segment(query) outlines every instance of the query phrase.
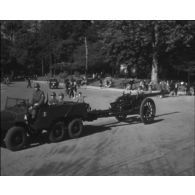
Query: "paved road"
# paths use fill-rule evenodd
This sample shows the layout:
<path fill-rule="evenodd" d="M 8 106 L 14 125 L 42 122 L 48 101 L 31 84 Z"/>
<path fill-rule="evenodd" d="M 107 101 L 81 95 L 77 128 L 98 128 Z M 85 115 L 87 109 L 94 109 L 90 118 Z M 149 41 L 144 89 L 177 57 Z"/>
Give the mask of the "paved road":
<path fill-rule="evenodd" d="M 194 149 L 194 97 L 189 97 L 181 96 L 179 97 L 170 97 L 162 99 L 158 98 L 153 98 L 157 107 L 157 115 L 153 124 L 147 125 L 140 123 L 136 116 L 129 117 L 127 121 L 119 123 L 112 117 L 99 119 L 92 122 L 86 122 L 83 135 L 80 139 L 68 140 L 59 143 L 51 144 L 46 144 L 34 147 L 17 152 L 12 152 L 3 148 L 1 150 L 1 167 L 2 175 L 195 175 L 194 162 Z M 89 89 L 88 90 L 82 89 L 84 95 L 87 95 L 86 101 L 94 108 L 99 109 L 104 109 L 109 107 L 109 103 L 122 93 L 111 91 L 104 91 Z M 30 97 L 32 89 L 26 89 L 24 83 L 18 83 L 8 87 L 3 86 L 1 89 L 1 107 L 3 107 L 7 95 L 15 97 Z M 44 91 L 50 93 L 46 85 L 42 85 Z M 64 89 L 54 90 L 58 93 Z"/>

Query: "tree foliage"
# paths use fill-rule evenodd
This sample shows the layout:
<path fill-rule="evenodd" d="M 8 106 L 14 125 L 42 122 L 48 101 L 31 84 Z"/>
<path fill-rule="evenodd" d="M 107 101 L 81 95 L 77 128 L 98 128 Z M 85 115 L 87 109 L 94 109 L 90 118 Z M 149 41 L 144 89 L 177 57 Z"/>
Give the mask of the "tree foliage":
<path fill-rule="evenodd" d="M 136 76 L 142 78 L 152 78 L 156 83 L 159 77 L 175 77 L 177 71 L 194 71 L 195 53 L 195 21 L 128 21 L 123 21 L 1 21 L 1 65 L 3 73 L 9 73 L 13 70 L 15 74 L 28 72 L 37 74 L 41 74 L 44 66 L 44 73 L 51 71 L 55 64 L 64 63 L 69 64 L 68 69 L 84 71 L 85 67 L 85 50 L 84 39 L 87 38 L 88 48 L 88 61 L 89 71 L 106 72 L 113 74 L 118 74 L 119 70 L 120 64 L 128 64 L 129 70 L 136 69 Z"/>

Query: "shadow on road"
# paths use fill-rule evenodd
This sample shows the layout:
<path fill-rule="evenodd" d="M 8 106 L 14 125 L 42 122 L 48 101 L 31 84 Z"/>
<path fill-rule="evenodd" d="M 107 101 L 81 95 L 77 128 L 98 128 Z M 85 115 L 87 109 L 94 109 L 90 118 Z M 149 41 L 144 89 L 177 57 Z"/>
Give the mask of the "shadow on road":
<path fill-rule="evenodd" d="M 142 123 L 140 118 L 135 116 L 136 117 L 129 117 L 125 120 L 121 122 L 115 121 L 117 122 L 110 123 L 103 125 L 94 126 L 92 125 L 85 125 L 82 136 L 80 137 L 83 137 L 91 135 L 96 133 L 100 133 L 106 131 L 111 130 L 112 126 L 113 127 L 125 126 L 130 125 Z M 154 120 L 151 124 L 163 121 L 165 119 L 159 119 L 155 120 L 154 118 Z"/>
<path fill-rule="evenodd" d="M 84 137 L 89 136 L 93 134 L 99 133 L 110 130 L 114 127 L 124 126 L 138 124 L 142 122 L 138 116 L 133 116 L 135 117 L 129 117 L 125 119 L 125 120 L 121 122 L 117 121 L 112 123 L 108 123 L 103 125 L 93 126 L 95 125 L 85 125 L 83 131 L 82 135 L 79 137 Z M 32 148 L 45 144 L 49 144 L 47 137 L 47 133 L 43 135 L 39 138 L 40 139 L 36 141 L 31 144 L 30 144 L 23 149 L 24 150 Z M 158 120 L 154 120 L 151 124 L 159 122 L 165 119 L 156 119 Z M 1 147 L 5 148 L 5 147 L 4 143 L 3 146 L 1 143 Z M 67 139 L 63 140 L 64 141 L 68 140 Z"/>
<path fill-rule="evenodd" d="M 175 111 L 177 112 L 163 113 L 165 114 L 156 115 L 156 117 L 158 117 L 168 115 L 179 113 L 181 112 Z"/>

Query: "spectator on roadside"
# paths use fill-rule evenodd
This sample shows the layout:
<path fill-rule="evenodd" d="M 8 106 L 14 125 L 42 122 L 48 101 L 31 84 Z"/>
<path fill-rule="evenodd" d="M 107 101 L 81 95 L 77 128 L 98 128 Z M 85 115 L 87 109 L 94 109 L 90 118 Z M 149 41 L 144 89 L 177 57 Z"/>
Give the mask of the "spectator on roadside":
<path fill-rule="evenodd" d="M 99 85 L 101 89 L 103 86 L 103 82 L 101 78 L 99 80 Z"/>
<path fill-rule="evenodd" d="M 74 88 L 73 81 L 70 81 L 69 88 L 69 98 L 73 98 L 74 96 Z"/>
<path fill-rule="evenodd" d="M 163 79 L 160 83 L 160 93 L 161 93 L 160 97 L 163 98 L 165 95 L 166 87 L 166 83 Z"/>
<path fill-rule="evenodd" d="M 129 81 L 129 89 L 132 90 L 133 89 L 134 79 L 131 78 Z"/>
<path fill-rule="evenodd" d="M 170 90 L 169 95 L 170 96 L 172 96 L 176 93 L 174 92 L 175 84 L 174 83 L 171 79 L 170 83 L 169 92 Z"/>
<path fill-rule="evenodd" d="M 67 91 L 65 91 L 68 96 L 69 94 L 70 83 L 68 79 L 66 79 L 65 82 L 65 90 Z"/>
<path fill-rule="evenodd" d="M 177 81 L 176 80 L 174 89 L 175 95 L 176 97 L 178 94 L 179 82 Z"/>
<path fill-rule="evenodd" d="M 9 77 L 7 75 L 6 80 L 6 82 L 5 82 L 8 87 L 10 82 L 9 80 Z"/>
<path fill-rule="evenodd" d="M 77 91 L 77 83 L 75 79 L 73 82 L 73 87 L 74 99 L 76 97 Z"/>
<path fill-rule="evenodd" d="M 27 79 L 27 88 L 32 88 L 31 84 L 31 80 L 29 76 Z"/>
<path fill-rule="evenodd" d="M 166 89 L 169 94 L 170 91 L 170 83 L 167 79 L 166 84 Z"/>
<path fill-rule="evenodd" d="M 95 74 L 93 72 L 92 76 L 92 79 L 95 80 Z"/>

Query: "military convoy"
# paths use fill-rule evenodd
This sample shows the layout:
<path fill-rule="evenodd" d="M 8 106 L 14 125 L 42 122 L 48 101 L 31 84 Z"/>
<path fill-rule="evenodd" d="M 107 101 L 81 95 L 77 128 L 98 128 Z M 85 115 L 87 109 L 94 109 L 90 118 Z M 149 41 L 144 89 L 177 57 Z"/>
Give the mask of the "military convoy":
<path fill-rule="evenodd" d="M 127 115 L 137 114 L 140 115 L 141 121 L 145 124 L 151 123 L 154 119 L 156 111 L 155 105 L 154 101 L 150 98 L 151 94 L 145 95 L 147 94 L 130 95 L 132 94 L 124 94 L 118 98 L 117 98 L 115 102 L 110 103 L 111 108 L 104 110 L 91 110 L 90 105 L 84 102 L 65 102 L 59 105 L 48 105 L 47 100 L 39 109 L 35 120 L 32 120 L 31 114 L 29 111 L 29 107 L 28 100 L 24 99 L 13 98 L 7 97 L 5 108 L 1 113 L 1 142 L 9 149 L 15 151 L 20 150 L 26 147 L 31 143 L 40 141 L 40 138 L 45 131 L 47 135 L 47 140 L 50 142 L 59 142 L 67 138 L 77 138 L 82 135 L 83 127 L 83 121 L 92 121 L 102 117 L 109 117 L 114 116 L 118 121 L 122 121 L 126 119 Z"/>

